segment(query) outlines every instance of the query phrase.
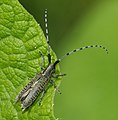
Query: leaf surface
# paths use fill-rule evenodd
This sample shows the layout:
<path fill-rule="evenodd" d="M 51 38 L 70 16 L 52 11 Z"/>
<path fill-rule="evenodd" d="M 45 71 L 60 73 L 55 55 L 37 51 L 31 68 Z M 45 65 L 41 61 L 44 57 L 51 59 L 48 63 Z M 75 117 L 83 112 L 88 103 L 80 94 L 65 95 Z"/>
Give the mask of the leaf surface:
<path fill-rule="evenodd" d="M 48 63 L 47 54 L 47 50 L 48 46 L 46 40 L 46 39 L 41 28 L 37 22 L 35 20 L 22 6 L 17 0 L 0 0 L 0 120 L 54 120 L 55 118 L 53 114 L 53 106 L 54 88 L 50 87 L 46 93 L 42 101 L 40 107 L 37 102 L 37 101 L 26 111 L 24 113 L 22 112 L 20 103 L 14 105 L 15 99 L 18 94 L 29 81 L 28 79 L 34 78 L 36 74 L 41 71 L 40 65 L 42 61 L 39 51 L 41 51 L 45 58 L 45 62 L 43 65 L 45 68 Z M 52 63 L 56 58 L 55 54 L 54 54 L 51 49 Z"/>

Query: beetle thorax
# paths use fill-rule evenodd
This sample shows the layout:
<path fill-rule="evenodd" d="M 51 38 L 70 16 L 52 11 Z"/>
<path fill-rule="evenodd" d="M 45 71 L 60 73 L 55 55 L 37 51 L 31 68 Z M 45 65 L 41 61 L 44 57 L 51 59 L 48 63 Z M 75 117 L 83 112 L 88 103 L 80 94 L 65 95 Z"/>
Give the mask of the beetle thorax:
<path fill-rule="evenodd" d="M 48 77 L 51 77 L 55 70 L 54 66 L 55 65 L 51 64 L 47 67 L 47 70 L 46 68 L 43 74 Z"/>

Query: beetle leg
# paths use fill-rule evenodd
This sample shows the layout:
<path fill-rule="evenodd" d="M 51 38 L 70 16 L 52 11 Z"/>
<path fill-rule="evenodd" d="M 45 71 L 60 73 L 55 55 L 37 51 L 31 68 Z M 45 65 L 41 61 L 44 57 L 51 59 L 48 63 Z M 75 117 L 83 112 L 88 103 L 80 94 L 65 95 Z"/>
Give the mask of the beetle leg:
<path fill-rule="evenodd" d="M 58 89 L 53 80 L 50 80 L 50 82 L 54 87 L 59 94 L 61 94 L 60 90 Z"/>
<path fill-rule="evenodd" d="M 53 74 L 52 77 L 57 78 L 61 76 L 66 76 L 66 74 Z"/>

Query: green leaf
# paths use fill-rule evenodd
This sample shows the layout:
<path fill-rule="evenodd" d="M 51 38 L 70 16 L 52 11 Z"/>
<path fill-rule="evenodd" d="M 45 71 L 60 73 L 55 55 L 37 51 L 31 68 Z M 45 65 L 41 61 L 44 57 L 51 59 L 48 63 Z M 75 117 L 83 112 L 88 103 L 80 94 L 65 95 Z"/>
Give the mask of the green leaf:
<path fill-rule="evenodd" d="M 41 51 L 45 58 L 44 68 L 48 63 L 47 54 L 47 50 L 48 46 L 44 35 L 42 30 L 39 25 L 35 20 L 20 4 L 17 0 L 0 0 L 0 120 L 54 120 L 55 118 L 53 114 L 53 107 L 54 87 L 50 86 L 43 99 L 40 106 L 38 105 L 37 101 L 26 111 L 24 113 L 22 112 L 20 103 L 16 104 L 14 104 L 16 96 L 29 81 L 28 79 L 31 78 L 35 77 L 36 74 L 41 71 L 40 64 L 42 61 L 39 51 Z M 52 63 L 56 58 L 55 54 L 54 54 L 51 49 Z M 59 72 L 59 69 L 56 71 Z M 55 83 L 58 83 L 58 79 L 57 82 Z"/>

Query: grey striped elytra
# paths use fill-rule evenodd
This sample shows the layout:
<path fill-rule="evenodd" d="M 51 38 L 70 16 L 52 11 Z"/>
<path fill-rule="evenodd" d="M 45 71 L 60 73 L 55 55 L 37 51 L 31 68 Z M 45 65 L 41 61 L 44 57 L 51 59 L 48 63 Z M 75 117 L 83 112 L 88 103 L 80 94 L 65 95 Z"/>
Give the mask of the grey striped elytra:
<path fill-rule="evenodd" d="M 32 105 L 39 95 L 40 95 L 39 103 L 40 103 L 45 93 L 45 92 L 47 89 L 48 84 L 51 83 L 58 92 L 60 93 L 60 92 L 56 86 L 54 81 L 50 78 L 55 77 L 63 76 L 66 74 L 55 74 L 55 69 L 57 64 L 62 61 L 62 59 L 71 54 L 78 51 L 81 51 L 88 48 L 92 48 L 97 47 L 95 48 L 100 48 L 104 49 L 108 54 L 108 50 L 104 47 L 100 45 L 95 45 L 87 46 L 75 49 L 67 53 L 53 63 L 51 63 L 50 47 L 49 43 L 48 32 L 47 15 L 47 8 L 45 11 L 45 20 L 46 34 L 46 38 L 48 45 L 48 62 L 49 62 L 46 68 L 42 68 L 42 64 L 40 64 L 40 66 L 42 70 L 42 71 L 35 76 L 21 91 L 16 98 L 16 102 L 19 101 L 21 102 L 22 111 L 23 111 Z M 41 53 L 40 51 L 41 57 L 42 55 L 42 63 L 44 62 L 44 58 L 42 54 Z"/>

